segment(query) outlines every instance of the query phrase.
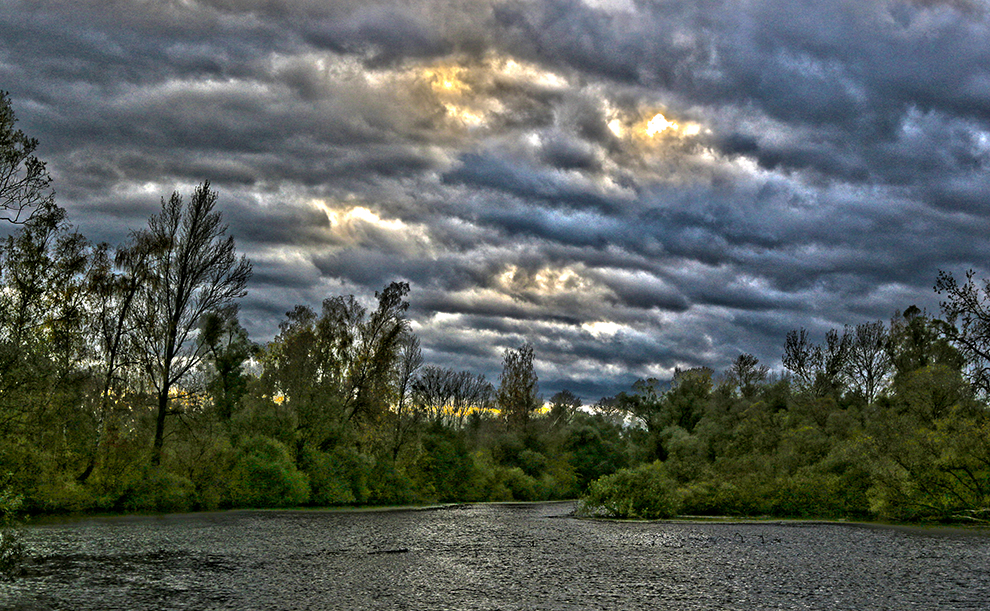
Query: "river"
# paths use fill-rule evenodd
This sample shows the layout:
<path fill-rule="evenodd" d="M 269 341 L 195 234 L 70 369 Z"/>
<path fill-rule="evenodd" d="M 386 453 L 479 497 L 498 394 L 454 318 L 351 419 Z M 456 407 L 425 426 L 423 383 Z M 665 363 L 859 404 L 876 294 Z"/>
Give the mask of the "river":
<path fill-rule="evenodd" d="M 973 532 L 812 523 L 707 523 L 590 521 L 572 518 L 573 503 L 468 505 L 441 509 L 390 511 L 242 511 L 148 517 L 118 517 L 35 525 L 24 529 L 24 539 L 35 555 L 24 577 L 0 585 L 0 608 L 7 610 L 297 610 L 400 609 L 419 610 L 593 610 L 616 609 L 683 610 L 837 609 L 941 611 L 990 608 L 990 536 Z"/>

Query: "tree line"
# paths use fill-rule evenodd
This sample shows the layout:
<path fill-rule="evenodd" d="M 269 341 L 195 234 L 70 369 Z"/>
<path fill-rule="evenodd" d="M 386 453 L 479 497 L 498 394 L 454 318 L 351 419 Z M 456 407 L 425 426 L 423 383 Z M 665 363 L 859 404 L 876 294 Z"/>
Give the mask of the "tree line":
<path fill-rule="evenodd" d="M 7 96 L 0 93 L 0 212 L 8 232 L 0 251 L 0 515 L 84 511 L 149 511 L 367 503 L 385 504 L 475 500 L 530 500 L 576 497 L 591 478 L 631 463 L 623 427 L 577 409 L 581 402 L 566 393 L 555 399 L 552 419 L 539 415 L 543 407 L 530 344 L 504 352 L 504 368 L 498 380 L 425 363 L 407 316 L 409 284 L 390 282 L 368 304 L 352 296 L 329 296 L 317 310 L 301 305 L 286 313 L 273 340 L 260 346 L 251 340 L 238 319 L 238 300 L 245 295 L 252 264 L 239 254 L 218 209 L 218 195 L 206 181 L 191 192 L 163 197 L 160 209 L 120 245 L 94 244 L 74 228 L 56 203 L 46 165 L 34 155 L 38 143 L 17 129 Z"/>
<path fill-rule="evenodd" d="M 593 482 L 586 499 L 587 511 L 626 517 L 667 517 L 677 514 L 730 515 L 984 522 L 990 519 L 990 413 L 987 408 L 987 389 L 981 382 L 987 364 L 966 346 L 986 346 L 970 326 L 954 324 L 951 316 L 966 294 L 985 304 L 987 291 L 969 280 L 961 287 L 942 273 L 935 287 L 944 296 L 942 320 L 911 306 L 888 322 L 876 321 L 830 331 L 816 344 L 804 328 L 787 333 L 781 358 L 785 371 L 775 376 L 752 355 L 742 354 L 720 375 L 706 368 L 679 371 L 667 390 L 656 380 L 641 381 L 612 400 L 617 410 L 631 415 L 648 434 L 650 454 L 643 463 Z"/>
<path fill-rule="evenodd" d="M 37 143 L 16 130 L 9 100 L 0 94 L 0 207 L 13 231 L 0 247 L 0 519 L 17 512 L 170 511 L 228 508 L 583 498 L 586 512 L 653 518 L 676 514 L 986 520 L 990 515 L 990 431 L 987 408 L 990 313 L 985 308 L 987 289 L 969 275 L 961 285 L 944 272 L 935 287 L 943 295 L 942 320 L 912 307 L 892 318 L 828 332 L 819 344 L 802 328 L 784 337 L 782 373 L 772 373 L 752 355 L 741 354 L 725 372 L 693 368 L 677 372 L 672 381 L 640 380 L 628 391 L 586 407 L 568 390 L 542 398 L 530 343 L 505 351 L 498 380 L 426 363 L 407 316 L 410 286 L 403 282 L 388 283 L 367 304 L 352 296 L 329 296 L 317 310 L 299 305 L 286 314 L 273 341 L 256 345 L 239 322 L 237 305 L 251 276 L 251 263 L 237 253 L 209 183 L 162 199 L 160 210 L 121 245 L 93 244 L 72 227 L 57 204 L 45 166 L 34 154 Z"/>

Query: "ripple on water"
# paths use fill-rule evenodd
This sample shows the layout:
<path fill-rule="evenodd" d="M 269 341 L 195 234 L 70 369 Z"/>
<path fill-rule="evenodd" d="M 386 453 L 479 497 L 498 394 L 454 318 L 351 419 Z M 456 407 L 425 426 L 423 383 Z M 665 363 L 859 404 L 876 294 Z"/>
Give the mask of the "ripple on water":
<path fill-rule="evenodd" d="M 262 609 L 770 609 L 985 609 L 990 596 L 990 536 L 823 524 L 714 524 L 597 522 L 572 519 L 570 503 L 529 505 L 474 505 L 442 510 L 370 512 L 326 512 L 318 511 L 234 512 L 150 518 L 107 519 L 29 527 L 24 535 L 36 558 L 23 579 L 0 585 L 0 608 L 25 610 Z"/>

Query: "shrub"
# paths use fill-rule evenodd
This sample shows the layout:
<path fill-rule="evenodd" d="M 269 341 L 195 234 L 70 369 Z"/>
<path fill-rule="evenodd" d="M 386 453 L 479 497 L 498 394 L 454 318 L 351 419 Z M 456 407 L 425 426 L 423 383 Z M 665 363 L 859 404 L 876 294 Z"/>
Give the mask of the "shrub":
<path fill-rule="evenodd" d="M 546 471 L 548 464 L 547 458 L 541 453 L 529 449 L 525 449 L 519 452 L 517 459 L 519 466 L 523 471 L 527 475 L 534 478 L 538 478 Z"/>
<path fill-rule="evenodd" d="M 195 488 L 190 480 L 161 468 L 148 468 L 139 472 L 139 476 L 126 487 L 118 502 L 119 507 L 127 511 L 145 511 L 165 513 L 188 511 L 193 507 L 195 496 Z"/>
<path fill-rule="evenodd" d="M 432 496 L 439 502 L 458 502 L 468 500 L 473 496 L 473 489 L 478 475 L 475 470 L 475 463 L 467 448 L 464 436 L 456 431 L 438 428 L 427 433 L 423 438 L 423 450 L 416 463 L 416 472 L 420 485 L 427 495 Z"/>
<path fill-rule="evenodd" d="M 490 454 L 484 451 L 477 451 L 472 456 L 477 483 L 473 491 L 474 500 L 499 502 L 512 500 L 512 493 L 506 485 L 505 479 L 505 468 L 495 464 Z"/>
<path fill-rule="evenodd" d="M 201 509 L 210 511 L 225 507 L 229 507 L 231 502 L 230 475 L 237 456 L 228 439 L 217 439 L 205 447 L 190 471 L 190 478 L 195 486 L 196 492 L 197 504 Z"/>
<path fill-rule="evenodd" d="M 298 470 L 292 460 L 286 447 L 281 443 L 273 439 L 261 436 L 245 438 L 239 448 L 237 460 L 232 475 L 231 496 L 235 505 L 250 507 L 281 507 L 301 505 L 309 499 L 309 482 L 306 475 Z"/>
<path fill-rule="evenodd" d="M 379 461 L 373 468 L 369 484 L 369 492 L 368 501 L 376 505 L 403 505 L 421 503 L 422 499 L 418 492 L 414 483 L 401 466 L 396 466 L 386 461 Z"/>
<path fill-rule="evenodd" d="M 666 472 L 663 463 L 659 461 L 630 469 L 623 469 L 592 482 L 582 504 L 583 511 L 587 513 L 618 518 L 660 519 L 673 517 L 680 511 L 681 503 L 675 482 Z"/>
<path fill-rule="evenodd" d="M 537 480 L 528 475 L 519 467 L 513 467 L 505 470 L 505 484 L 509 491 L 513 500 L 526 501 L 542 500 L 539 487 Z"/>
<path fill-rule="evenodd" d="M 354 452 L 338 449 L 329 454 L 305 447 L 300 457 L 300 466 L 309 478 L 310 486 L 310 503 L 317 506 L 327 506 L 353 504 L 367 497 L 367 474 L 370 468 L 365 457 Z"/>

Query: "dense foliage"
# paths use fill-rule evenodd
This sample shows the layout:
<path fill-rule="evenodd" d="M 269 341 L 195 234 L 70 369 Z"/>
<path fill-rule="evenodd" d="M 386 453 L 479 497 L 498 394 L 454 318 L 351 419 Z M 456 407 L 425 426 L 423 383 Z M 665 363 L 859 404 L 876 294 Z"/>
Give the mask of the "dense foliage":
<path fill-rule="evenodd" d="M 741 355 L 721 377 L 704 368 L 678 372 L 669 388 L 661 392 L 657 380 L 638 382 L 631 393 L 618 395 L 613 401 L 648 433 L 654 467 L 621 472 L 595 483 L 584 501 L 588 511 L 623 517 L 664 517 L 672 506 L 681 514 L 714 515 L 758 515 L 792 517 L 845 517 L 865 519 L 979 521 L 990 519 L 990 412 L 971 375 L 983 375 L 983 366 L 964 357 L 941 322 L 912 307 L 886 324 L 875 322 L 827 333 L 823 344 L 815 345 L 803 329 L 787 335 L 784 351 L 785 376 L 773 376 L 750 355 Z M 642 502 L 643 489 L 657 489 L 669 496 L 672 479 L 676 493 L 669 503 L 656 508 Z"/>
<path fill-rule="evenodd" d="M 273 341 L 255 346 L 237 319 L 237 305 L 251 273 L 250 263 L 238 255 L 216 209 L 217 195 L 206 182 L 189 195 L 163 198 L 161 210 L 124 245 L 93 244 L 69 226 L 50 192 L 44 164 L 33 157 L 34 143 L 15 130 L 6 97 L 0 94 L 1 200 L 12 233 L 0 246 L 0 571 L 21 552 L 5 529 L 16 512 L 119 511 L 179 511 L 236 507 L 533 500 L 584 497 L 588 512 L 646 519 L 682 514 L 879 517 L 898 519 L 988 519 L 990 509 L 990 429 L 986 400 L 986 289 L 940 276 L 946 322 L 911 307 L 888 324 L 878 321 L 828 333 L 818 345 L 803 328 L 784 337 L 782 375 L 773 375 L 751 355 L 741 355 L 725 373 L 702 369 L 679 371 L 670 382 L 643 380 L 624 393 L 588 407 L 566 390 L 544 401 L 539 392 L 532 345 L 506 351 L 498 385 L 471 373 L 426 365 L 406 316 L 410 286 L 396 281 L 382 288 L 370 305 L 350 296 L 329 296 L 318 311 L 300 305 L 288 313 Z"/>

